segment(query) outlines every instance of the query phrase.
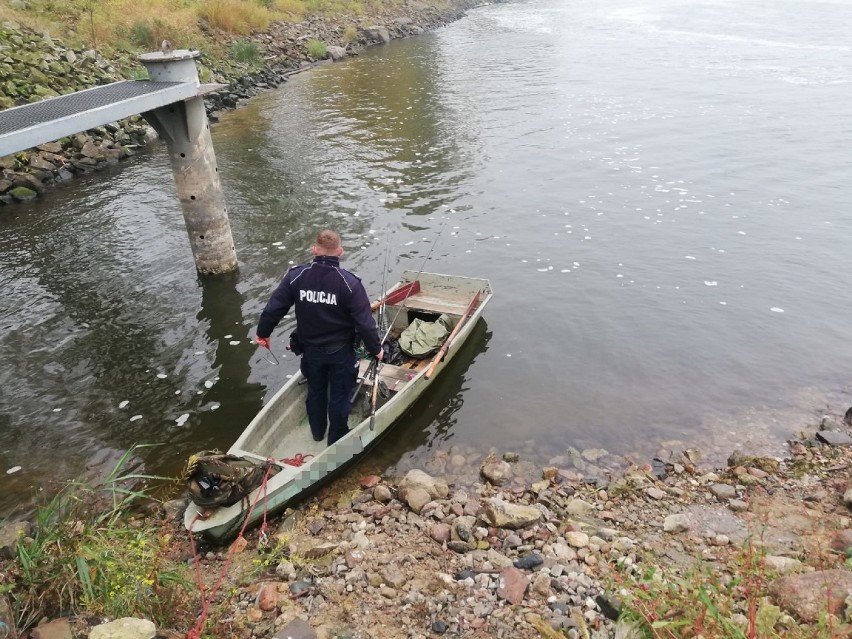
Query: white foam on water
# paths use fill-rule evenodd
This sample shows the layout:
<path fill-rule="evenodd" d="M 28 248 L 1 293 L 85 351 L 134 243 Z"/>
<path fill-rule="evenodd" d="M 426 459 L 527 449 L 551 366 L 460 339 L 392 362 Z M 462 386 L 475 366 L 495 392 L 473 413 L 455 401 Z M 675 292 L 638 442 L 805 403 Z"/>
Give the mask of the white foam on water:
<path fill-rule="evenodd" d="M 23 468 L 20 466 L 14 466 L 6 470 L 6 474 L 9 475 L 13 474 L 21 470 Z"/>
<path fill-rule="evenodd" d="M 133 422 L 136 421 L 140 420 L 144 417 L 141 415 L 135 415 L 131 417 L 129 421 Z"/>
<path fill-rule="evenodd" d="M 124 400 L 120 402 L 118 406 L 122 409 L 129 405 L 129 401 L 128 400 Z"/>
<path fill-rule="evenodd" d="M 778 313 L 782 313 L 786 312 L 782 309 L 778 307 L 771 307 L 770 310 L 772 312 Z"/>
<path fill-rule="evenodd" d="M 175 421 L 178 426 L 183 426 L 189 418 L 189 414 L 185 412 L 185 414 L 180 415 Z"/>
<path fill-rule="evenodd" d="M 718 285 L 718 283 L 717 281 L 713 281 L 705 280 L 704 283 L 705 285 L 710 287 L 714 287 Z"/>

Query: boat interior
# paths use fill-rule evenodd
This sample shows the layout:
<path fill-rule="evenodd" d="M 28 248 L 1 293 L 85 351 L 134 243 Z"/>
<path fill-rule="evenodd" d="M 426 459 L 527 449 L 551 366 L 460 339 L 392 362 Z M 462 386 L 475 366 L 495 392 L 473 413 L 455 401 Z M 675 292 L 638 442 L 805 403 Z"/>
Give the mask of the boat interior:
<path fill-rule="evenodd" d="M 263 461 L 273 458 L 277 460 L 294 460 L 299 456 L 316 456 L 327 447 L 326 440 L 315 442 L 310 432 L 304 407 L 307 386 L 305 379 L 299 376 L 299 380 L 285 401 L 272 401 L 265 407 L 266 415 L 236 443 L 231 452 L 252 459 Z M 416 318 L 432 322 L 445 313 L 454 326 L 464 314 L 473 297 L 479 290 L 483 280 L 469 280 L 471 285 L 460 289 L 452 277 L 407 273 L 409 280 L 403 279 L 396 288 L 401 287 L 417 278 L 420 283 L 419 290 L 398 303 L 383 307 L 384 316 L 379 324 L 387 327 L 391 322 L 390 336 L 397 336 Z M 388 401 L 421 372 L 430 366 L 433 357 L 419 359 L 405 356 L 401 364 L 382 363 L 378 375 L 380 392 L 377 401 L 377 408 Z M 369 416 L 371 411 L 370 398 L 373 380 L 369 370 L 371 359 L 362 359 L 359 366 L 358 380 L 359 390 L 348 421 L 351 429 Z"/>

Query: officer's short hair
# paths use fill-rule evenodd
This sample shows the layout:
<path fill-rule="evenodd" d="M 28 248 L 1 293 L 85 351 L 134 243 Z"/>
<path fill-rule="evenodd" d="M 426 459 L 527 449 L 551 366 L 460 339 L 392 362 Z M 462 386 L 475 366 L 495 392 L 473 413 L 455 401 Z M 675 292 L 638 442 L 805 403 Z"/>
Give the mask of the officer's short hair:
<path fill-rule="evenodd" d="M 316 238 L 316 245 L 327 251 L 333 251 L 337 249 L 341 246 L 341 242 L 339 234 L 328 229 L 326 229 L 319 232 Z"/>

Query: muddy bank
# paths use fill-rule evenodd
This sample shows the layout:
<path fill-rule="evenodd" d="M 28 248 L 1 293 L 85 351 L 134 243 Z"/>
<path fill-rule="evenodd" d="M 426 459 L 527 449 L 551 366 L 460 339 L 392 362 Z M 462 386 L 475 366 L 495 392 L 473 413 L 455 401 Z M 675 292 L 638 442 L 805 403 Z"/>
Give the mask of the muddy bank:
<path fill-rule="evenodd" d="M 280 86 L 292 74 L 317 64 L 328 63 L 356 54 L 365 47 L 419 34 L 445 25 L 461 17 L 467 9 L 479 3 L 468 0 L 458 0 L 439 7 L 413 2 L 396 3 L 391 7 L 377 6 L 362 16 L 312 17 L 300 23 L 273 23 L 268 31 L 240 40 L 251 43 L 257 53 L 255 61 L 240 63 L 204 52 L 199 62 L 199 74 L 202 81 L 226 84 L 227 88 L 204 99 L 212 120 L 218 110 L 235 108 L 243 101 L 263 91 Z M 5 55 L 0 62 L 0 108 L 8 108 L 126 79 L 143 79 L 146 74 L 131 52 L 119 51 L 105 55 L 95 50 L 66 47 L 62 41 L 12 23 L 4 23 L 0 29 L 0 51 Z M 156 139 L 154 132 L 138 115 L 122 121 L 110 124 L 0 159 L 0 206 L 35 199 L 52 186 L 73 179 L 75 175 L 100 170 L 134 155 L 135 151 Z M 327 45 L 319 58 L 313 57 L 307 44 L 312 39 Z M 229 37 L 224 34 L 210 34 L 217 42 L 227 44 Z"/>

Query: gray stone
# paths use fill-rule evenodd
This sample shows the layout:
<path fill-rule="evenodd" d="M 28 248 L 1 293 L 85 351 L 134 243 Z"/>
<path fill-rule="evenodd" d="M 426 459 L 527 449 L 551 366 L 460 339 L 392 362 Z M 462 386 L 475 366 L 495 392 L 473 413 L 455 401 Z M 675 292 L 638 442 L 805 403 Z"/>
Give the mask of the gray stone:
<path fill-rule="evenodd" d="M 381 571 L 382 582 L 396 589 L 400 589 L 406 582 L 407 578 L 395 564 L 390 564 Z"/>
<path fill-rule="evenodd" d="M 489 457 L 484 462 L 480 469 L 482 476 L 491 484 L 497 486 L 502 486 L 509 482 L 513 476 L 513 471 L 511 465 L 505 461 Z"/>
<path fill-rule="evenodd" d="M 573 499 L 566 505 L 566 514 L 575 517 L 587 517 L 597 510 L 595 506 L 581 499 Z"/>
<path fill-rule="evenodd" d="M 413 488 L 405 491 L 404 498 L 406 502 L 413 512 L 419 514 L 427 503 L 431 502 L 432 499 L 426 490 L 422 488 Z"/>
<path fill-rule="evenodd" d="M 665 518 L 663 527 L 665 532 L 677 533 L 689 530 L 690 526 L 690 522 L 688 516 L 684 514 L 672 514 Z"/>
<path fill-rule="evenodd" d="M 296 618 L 274 635 L 272 639 L 317 639 L 317 634 L 309 624 L 300 618 Z"/>
<path fill-rule="evenodd" d="M 383 484 L 379 484 L 373 488 L 373 498 L 377 501 L 381 503 L 389 503 L 392 499 L 392 493 L 389 487 Z"/>
<path fill-rule="evenodd" d="M 665 491 L 659 489 L 655 487 L 649 487 L 646 492 L 648 496 L 655 500 L 662 500 L 666 495 Z"/>
<path fill-rule="evenodd" d="M 66 619 L 57 619 L 47 623 L 43 624 L 34 629 L 31 634 L 31 639 L 73 639 L 73 634 L 70 622 Z"/>
<path fill-rule="evenodd" d="M 816 438 L 821 441 L 829 445 L 836 446 L 845 446 L 852 445 L 852 438 L 847 433 L 833 430 L 828 430 L 824 431 L 820 431 L 816 433 Z"/>
<path fill-rule="evenodd" d="M 333 45 L 327 47 L 328 54 L 334 62 L 335 61 L 345 58 L 347 56 L 346 49 L 342 47 Z"/>
<path fill-rule="evenodd" d="M 728 504 L 728 508 L 734 512 L 743 512 L 748 510 L 748 503 L 742 500 L 736 499 L 732 499 Z"/>
<path fill-rule="evenodd" d="M 403 496 L 406 491 L 417 488 L 425 490 L 429 495 L 431 499 L 443 499 L 447 497 L 449 493 L 449 488 L 446 482 L 433 477 L 421 470 L 417 469 L 413 469 L 407 473 L 399 485 L 399 494 Z"/>
<path fill-rule="evenodd" d="M 575 548 L 586 548 L 589 544 L 589 536 L 585 533 L 578 531 L 569 531 L 564 534 L 566 542 L 571 546 Z"/>
<path fill-rule="evenodd" d="M 0 557 L 9 559 L 16 555 L 16 547 L 18 540 L 29 534 L 31 530 L 31 523 L 24 521 L 16 521 L 5 524 L 0 529 Z"/>
<path fill-rule="evenodd" d="M 768 555 L 764 559 L 764 563 L 767 568 L 780 574 L 784 574 L 793 571 L 802 565 L 800 561 L 796 559 L 788 557 Z"/>
<path fill-rule="evenodd" d="M 500 528 L 516 529 L 525 527 L 540 520 L 541 516 L 541 512 L 535 507 L 512 504 L 497 498 L 491 498 L 484 503 L 483 508 L 483 515 L 486 521 L 493 526 Z"/>
<path fill-rule="evenodd" d="M 364 37 L 371 42 L 380 43 L 387 43 L 391 40 L 389 32 L 385 26 L 374 25 L 363 29 L 363 33 Z"/>
<path fill-rule="evenodd" d="M 89 639 L 153 639 L 156 634 L 156 628 L 153 622 L 146 619 L 142 619 L 126 617 L 107 623 L 96 626 L 92 628 L 89 635 Z"/>
<path fill-rule="evenodd" d="M 486 560 L 490 562 L 494 567 L 500 569 L 507 568 L 513 565 L 512 560 L 504 555 L 493 549 L 489 549 L 486 554 Z"/>
<path fill-rule="evenodd" d="M 720 500 L 736 498 L 736 490 L 732 485 L 717 483 L 710 486 L 710 491 Z"/>

